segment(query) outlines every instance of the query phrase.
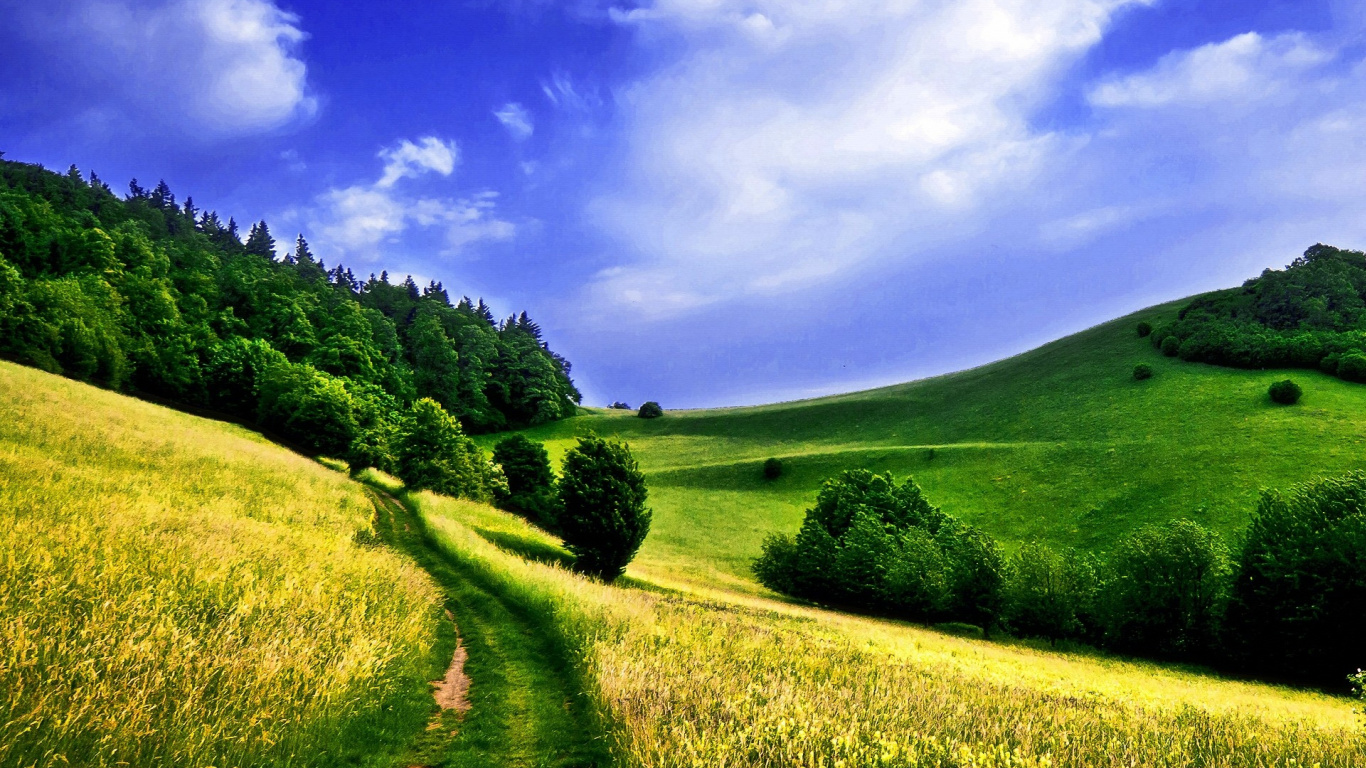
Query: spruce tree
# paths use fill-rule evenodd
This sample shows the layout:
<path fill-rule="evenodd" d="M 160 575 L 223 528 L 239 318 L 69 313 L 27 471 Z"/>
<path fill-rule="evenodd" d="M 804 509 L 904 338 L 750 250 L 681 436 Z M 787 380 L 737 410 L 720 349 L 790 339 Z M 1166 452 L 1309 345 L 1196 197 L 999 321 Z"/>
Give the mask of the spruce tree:
<path fill-rule="evenodd" d="M 271 260 L 275 260 L 275 242 L 269 231 L 267 223 L 263 220 L 254 225 L 245 244 L 246 252 Z"/>

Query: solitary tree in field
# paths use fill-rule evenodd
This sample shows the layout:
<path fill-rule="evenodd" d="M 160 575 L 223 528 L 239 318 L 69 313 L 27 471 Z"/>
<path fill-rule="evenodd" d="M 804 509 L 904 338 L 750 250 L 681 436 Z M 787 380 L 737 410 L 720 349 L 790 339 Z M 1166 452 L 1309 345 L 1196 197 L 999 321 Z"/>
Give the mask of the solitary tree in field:
<path fill-rule="evenodd" d="M 569 451 L 564 460 L 559 488 L 560 514 L 559 527 L 569 549 L 576 556 L 575 569 L 610 582 L 621 575 L 645 539 L 651 522 L 651 512 L 645 505 L 647 494 L 644 478 L 627 445 L 594 437 L 580 438 L 578 445 Z"/>

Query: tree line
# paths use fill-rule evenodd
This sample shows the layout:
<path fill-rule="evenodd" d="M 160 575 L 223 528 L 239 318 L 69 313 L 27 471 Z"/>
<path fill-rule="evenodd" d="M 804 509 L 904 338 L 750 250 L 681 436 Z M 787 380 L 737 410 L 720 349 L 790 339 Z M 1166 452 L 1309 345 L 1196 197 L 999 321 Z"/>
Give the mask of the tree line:
<path fill-rule="evenodd" d="M 1103 556 L 1031 542 L 1009 556 L 991 536 L 933 507 L 912 479 L 899 484 L 889 475 L 855 469 L 827 481 L 796 536 L 774 535 L 766 541 L 753 569 L 761 583 L 778 592 L 826 604 L 924 622 L 963 622 L 1027 637 L 1075 641 L 1134 655 L 1208 664 L 1240 674 L 1339 688 L 1347 677 L 1366 664 L 1366 518 L 1366 471 L 1318 480 L 1281 492 L 1265 491 L 1236 553 L 1217 533 L 1187 519 L 1142 527 Z"/>
<path fill-rule="evenodd" d="M 1366 382 L 1366 253 L 1316 243 L 1283 270 L 1267 270 L 1238 288 L 1198 297 L 1180 311 L 1177 319 L 1150 330 L 1151 343 L 1166 355 L 1187 360 L 1241 368 L 1299 368 L 1318 369 L 1348 381 Z"/>
<path fill-rule="evenodd" d="M 536 425 L 574 414 L 580 396 L 570 377 L 570 363 L 549 349 L 538 325 L 524 313 L 498 321 L 484 301 L 452 300 L 440 282 L 420 288 L 411 278 L 394 283 L 385 271 L 362 281 L 341 264 L 328 269 L 300 234 L 282 258 L 266 221 L 251 225 L 244 239 L 234 219 L 199 209 L 191 198 L 179 202 L 164 181 L 148 191 L 134 180 L 121 198 L 93 173 L 84 178 L 74 166 L 63 176 L 33 165 L 0 160 L 0 356 L 113 389 L 221 412 L 268 429 L 311 452 L 364 458 L 425 397 L 472 433 Z"/>

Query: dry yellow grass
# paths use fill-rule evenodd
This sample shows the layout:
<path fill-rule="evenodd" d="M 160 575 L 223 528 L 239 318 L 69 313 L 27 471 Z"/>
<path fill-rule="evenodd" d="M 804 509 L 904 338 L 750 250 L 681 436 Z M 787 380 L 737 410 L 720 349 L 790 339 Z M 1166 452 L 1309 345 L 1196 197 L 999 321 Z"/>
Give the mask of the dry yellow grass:
<path fill-rule="evenodd" d="M 505 545 L 520 538 L 528 551 L 554 546 L 554 542 L 518 520 L 479 505 L 422 494 L 416 500 L 439 546 L 497 581 L 508 594 L 557 620 L 571 646 L 578 649 L 595 694 L 617 722 L 617 751 L 625 765 L 653 768 L 736 766 L 964 766 L 995 768 L 1043 766 L 1165 767 L 1206 766 L 1366 766 L 1366 740 L 1348 701 L 1307 692 L 1226 680 L 1159 666 L 958 638 L 906 625 L 858 618 L 743 596 L 680 594 L 604 587 L 554 567 L 532 563 L 498 549 L 474 531 L 496 530 Z"/>
<path fill-rule="evenodd" d="M 0 728 L 0 766 L 161 766 L 324 765 L 348 762 L 366 753 L 379 756 L 425 716 L 440 611 L 436 592 L 422 571 L 384 550 L 357 546 L 352 537 L 368 525 L 374 511 L 359 485 L 244 430 L 196 418 L 8 363 L 0 363 Z"/>

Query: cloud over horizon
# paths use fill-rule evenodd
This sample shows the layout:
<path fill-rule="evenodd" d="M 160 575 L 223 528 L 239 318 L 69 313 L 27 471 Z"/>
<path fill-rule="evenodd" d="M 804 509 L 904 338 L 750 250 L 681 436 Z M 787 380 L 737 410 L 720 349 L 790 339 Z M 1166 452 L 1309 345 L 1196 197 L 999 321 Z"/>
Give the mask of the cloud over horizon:
<path fill-rule="evenodd" d="M 620 190 L 604 192 L 591 209 L 598 222 L 634 248 L 640 259 L 600 274 L 597 295 L 661 315 L 743 295 L 779 293 L 813 284 L 887 256 L 891 248 L 911 256 L 958 238 L 997 196 L 1021 190 L 1066 140 L 1030 126 L 1031 113 L 1053 94 L 1058 76 L 1100 39 L 1115 11 L 1138 2 L 1085 0 L 1018 2 L 830 2 L 818 4 L 660 0 L 651 6 L 613 15 L 645 40 L 671 39 L 685 51 L 677 61 L 629 86 L 618 96 L 627 121 Z"/>

